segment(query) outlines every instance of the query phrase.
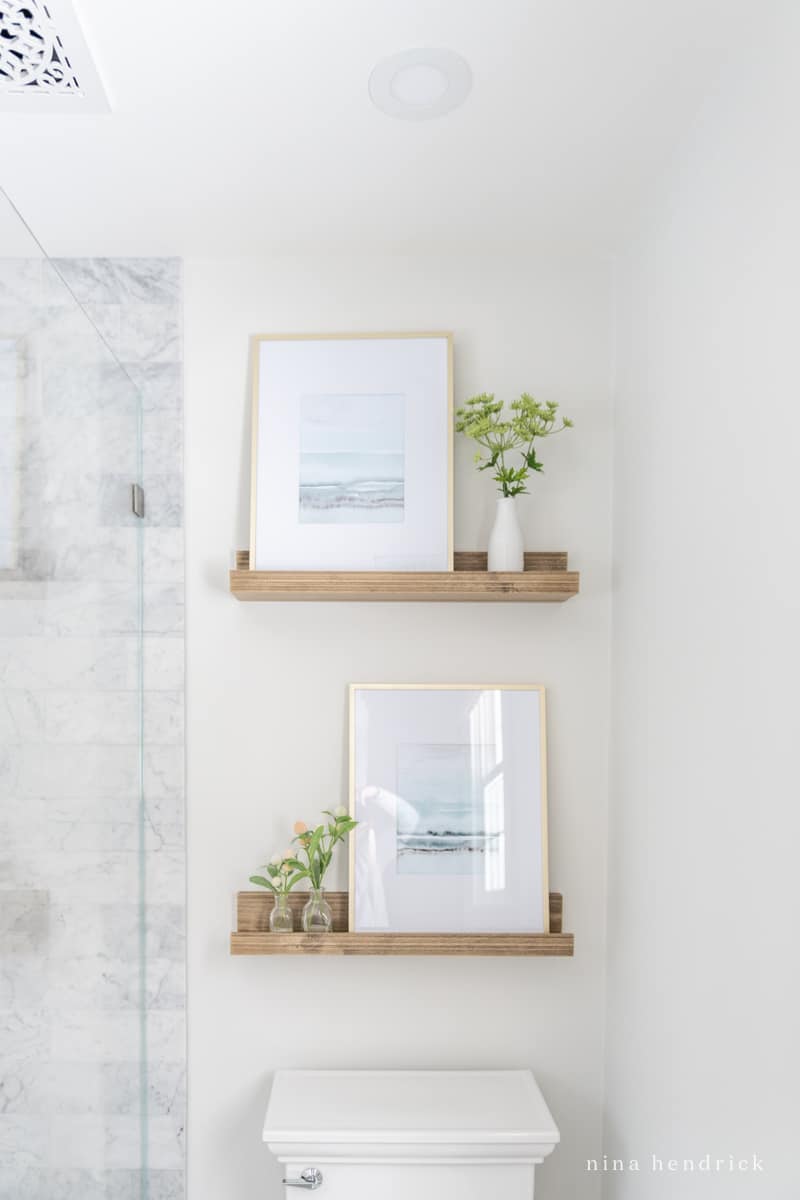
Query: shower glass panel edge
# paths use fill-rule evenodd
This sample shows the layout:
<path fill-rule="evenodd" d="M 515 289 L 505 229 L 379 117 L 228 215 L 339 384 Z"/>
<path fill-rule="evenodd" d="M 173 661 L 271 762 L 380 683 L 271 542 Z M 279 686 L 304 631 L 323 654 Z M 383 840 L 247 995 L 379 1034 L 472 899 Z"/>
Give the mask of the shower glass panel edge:
<path fill-rule="evenodd" d="M 147 826 L 144 801 L 143 652 L 144 521 L 132 511 L 132 484 L 142 484 L 142 405 L 138 388 L 115 351 L 114 303 L 95 304 L 84 296 L 103 296 L 108 260 L 75 260 L 73 270 L 49 258 L 8 197 L 0 190 L 0 758 L 0 797 L 5 841 L 0 878 L 0 1014 L 7 1102 L 0 1112 L 0 1195 L 96 1200 L 110 1196 L 147 1200 L 149 1172 L 146 880 Z"/>

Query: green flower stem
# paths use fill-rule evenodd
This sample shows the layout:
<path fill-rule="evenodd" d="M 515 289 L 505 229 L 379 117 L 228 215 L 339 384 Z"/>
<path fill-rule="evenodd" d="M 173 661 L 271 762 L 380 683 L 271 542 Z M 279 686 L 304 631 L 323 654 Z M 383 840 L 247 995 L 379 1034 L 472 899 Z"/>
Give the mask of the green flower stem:
<path fill-rule="evenodd" d="M 304 869 L 313 887 L 317 889 L 322 888 L 324 877 L 331 862 L 334 849 L 358 823 L 346 815 L 337 816 L 327 811 L 323 814 L 330 818 L 328 822 L 297 835 L 293 840 L 299 844 L 299 854 L 304 854 L 307 865 Z"/>

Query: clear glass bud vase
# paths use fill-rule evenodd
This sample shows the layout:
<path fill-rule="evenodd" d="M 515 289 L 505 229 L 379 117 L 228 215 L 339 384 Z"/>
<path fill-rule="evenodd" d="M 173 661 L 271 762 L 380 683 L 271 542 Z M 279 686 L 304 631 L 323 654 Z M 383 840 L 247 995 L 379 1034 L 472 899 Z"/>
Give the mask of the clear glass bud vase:
<path fill-rule="evenodd" d="M 314 933 L 326 933 L 332 931 L 332 911 L 324 896 L 324 888 L 312 888 L 309 892 L 309 898 L 302 911 L 302 927 L 305 932 Z"/>
<path fill-rule="evenodd" d="M 275 897 L 274 906 L 270 914 L 269 922 L 271 932 L 276 933 L 293 932 L 293 914 L 290 906 L 288 893 L 277 893 Z"/>

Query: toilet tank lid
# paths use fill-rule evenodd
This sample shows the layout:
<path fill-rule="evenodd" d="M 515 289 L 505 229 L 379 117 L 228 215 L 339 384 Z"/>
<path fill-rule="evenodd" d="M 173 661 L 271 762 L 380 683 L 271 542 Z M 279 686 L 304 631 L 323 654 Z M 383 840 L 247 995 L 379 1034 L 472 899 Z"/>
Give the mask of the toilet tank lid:
<path fill-rule="evenodd" d="M 357 1071 L 307 1071 L 279 1070 L 275 1074 L 263 1129 L 263 1140 L 272 1143 L 438 1143 L 555 1144 L 560 1140 L 558 1130 L 530 1070 L 417 1071 L 389 1070 Z"/>

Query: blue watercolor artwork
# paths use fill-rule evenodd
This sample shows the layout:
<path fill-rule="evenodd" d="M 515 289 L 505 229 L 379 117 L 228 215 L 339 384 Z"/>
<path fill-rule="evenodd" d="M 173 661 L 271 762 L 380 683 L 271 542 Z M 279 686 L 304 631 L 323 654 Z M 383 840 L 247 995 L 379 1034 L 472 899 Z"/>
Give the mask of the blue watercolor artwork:
<path fill-rule="evenodd" d="M 495 762 L 495 746 L 415 744 L 401 744 L 398 748 L 397 775 L 397 871 L 402 874 L 471 875 L 484 873 L 487 855 L 498 852 L 500 832 L 487 830 L 487 809 L 484 792 L 485 766 Z"/>
<path fill-rule="evenodd" d="M 398 523 L 404 520 L 405 490 L 405 397 L 401 395 L 371 395 L 322 395 L 301 397 L 300 406 L 299 519 L 301 523 L 335 524 Z"/>

